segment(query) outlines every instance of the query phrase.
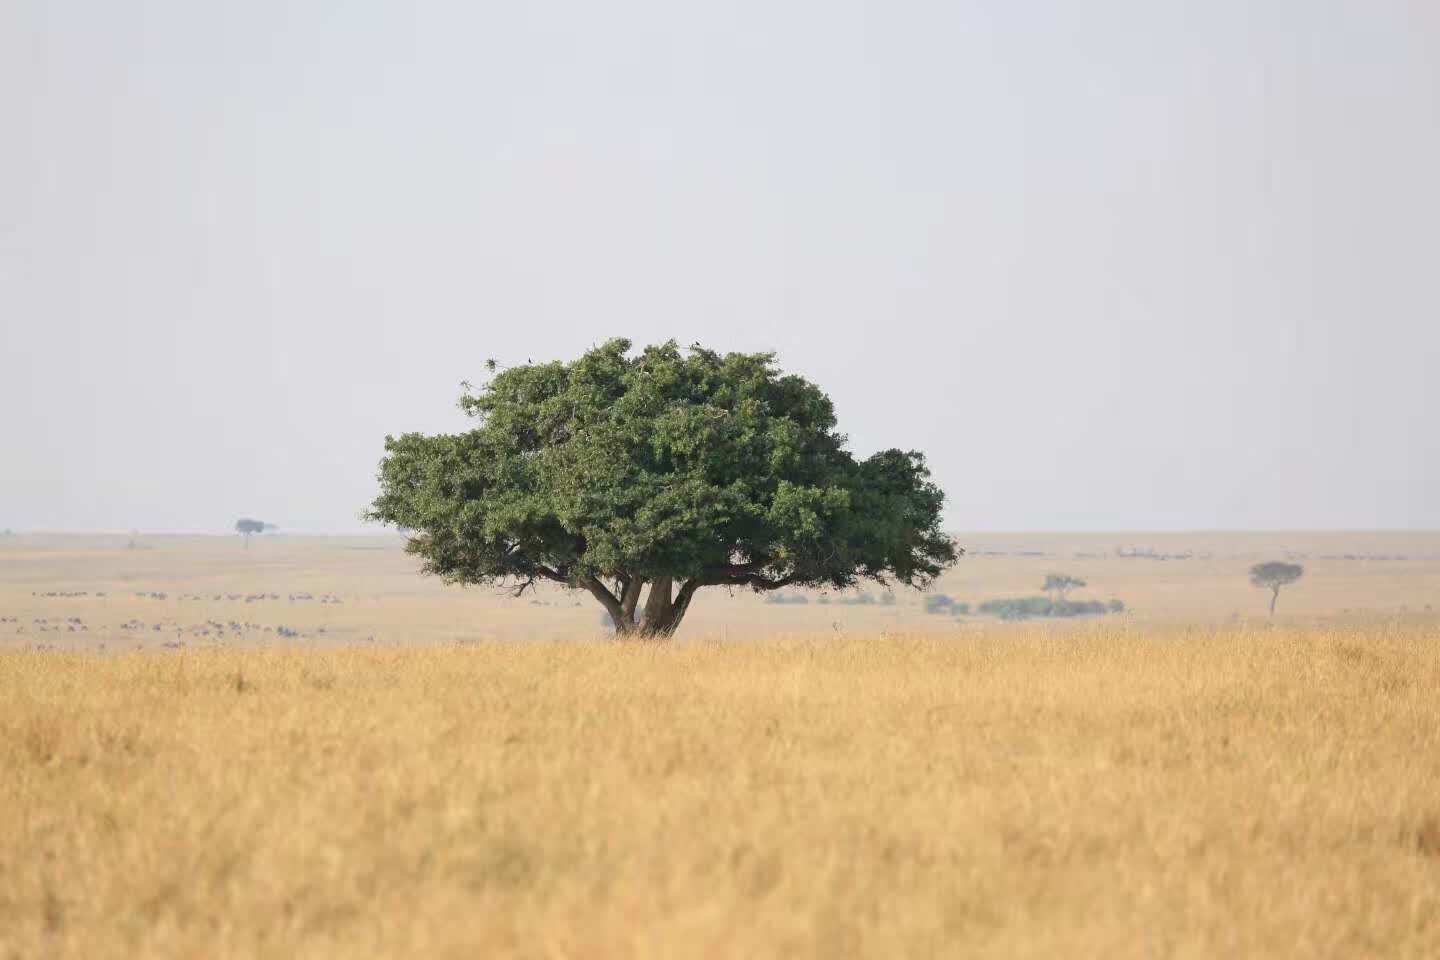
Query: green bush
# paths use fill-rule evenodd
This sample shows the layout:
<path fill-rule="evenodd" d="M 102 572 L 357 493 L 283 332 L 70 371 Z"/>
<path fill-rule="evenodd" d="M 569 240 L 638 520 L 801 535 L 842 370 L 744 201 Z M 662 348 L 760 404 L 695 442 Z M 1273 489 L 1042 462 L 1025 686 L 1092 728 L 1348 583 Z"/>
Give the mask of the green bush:
<path fill-rule="evenodd" d="M 979 605 L 978 612 L 983 615 L 994 615 L 1003 620 L 1017 620 L 1050 616 L 1053 604 L 1049 597 L 1039 596 L 1014 598 L 1002 598 L 985 601 Z"/>
<path fill-rule="evenodd" d="M 1093 615 L 1102 615 L 1108 612 L 1108 605 L 1101 601 L 1072 601 L 1062 600 L 1052 605 L 1050 616 L 1061 617 L 1069 617 Z"/>
<path fill-rule="evenodd" d="M 1049 617 L 1067 618 L 1080 616 L 1101 615 L 1111 611 L 1111 606 L 1101 601 L 1084 601 L 1054 600 L 1044 596 L 1031 596 L 1015 598 L 1003 598 L 986 601 L 979 606 L 978 612 L 985 615 L 993 615 L 1005 620 L 1018 620 Z"/>

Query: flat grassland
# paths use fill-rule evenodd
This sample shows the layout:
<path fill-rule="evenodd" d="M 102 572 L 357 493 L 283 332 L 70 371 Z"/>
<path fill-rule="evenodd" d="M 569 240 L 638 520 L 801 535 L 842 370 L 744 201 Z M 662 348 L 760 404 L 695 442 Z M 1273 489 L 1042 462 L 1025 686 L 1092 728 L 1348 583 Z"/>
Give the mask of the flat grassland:
<path fill-rule="evenodd" d="M 603 642 L 591 607 L 573 608 L 563 592 L 512 601 L 415 580 L 402 556 L 364 544 L 182 542 L 145 548 L 38 541 L 0 547 L 0 642 L 0 957 L 761 956 L 1440 956 L 1440 628 L 1424 607 L 1436 581 L 1425 545 L 1354 548 L 1351 561 L 1309 555 L 1311 594 L 1294 585 L 1289 616 L 1234 622 L 1232 604 L 1265 600 L 1242 579 L 1250 549 L 1226 542 L 1209 558 L 1084 558 L 1071 542 L 1061 571 L 1120 584 L 1133 613 L 1077 622 L 1012 624 L 925 615 L 911 597 L 890 606 L 780 606 L 718 596 L 687 637 L 668 644 Z M 1058 559 L 1007 548 L 940 587 L 958 597 L 1013 594 Z M 566 620 L 581 639 L 526 639 L 524 626 Z M 1215 616 L 1167 613 L 1170 595 L 1215 606 Z"/>
<path fill-rule="evenodd" d="M 178 649 L 351 644 L 427 645 L 486 640 L 595 638 L 608 633 L 600 607 L 589 597 L 546 585 L 517 599 L 501 589 L 452 587 L 416 574 L 418 564 L 395 537 L 256 537 L 247 549 L 238 537 L 30 536 L 0 538 L 0 651 Z M 1411 621 L 1440 623 L 1440 531 L 1368 533 L 964 534 L 959 539 L 970 553 L 931 590 L 976 608 L 985 600 L 1038 594 L 1047 573 L 1066 573 L 1088 582 L 1072 599 L 1124 602 L 1125 614 L 1103 618 L 1106 624 L 1215 624 L 1265 621 L 1269 594 L 1248 583 L 1247 568 L 1258 561 L 1289 559 L 1305 565 L 1305 577 L 1282 591 L 1276 621 L 1290 625 Z M 752 638 L 780 633 L 982 632 L 994 626 L 994 617 L 926 615 L 920 594 L 904 588 L 889 593 L 872 585 L 850 594 L 827 596 L 785 591 L 782 597 L 807 603 L 769 603 L 747 591 L 701 590 L 682 629 L 682 639 Z"/>

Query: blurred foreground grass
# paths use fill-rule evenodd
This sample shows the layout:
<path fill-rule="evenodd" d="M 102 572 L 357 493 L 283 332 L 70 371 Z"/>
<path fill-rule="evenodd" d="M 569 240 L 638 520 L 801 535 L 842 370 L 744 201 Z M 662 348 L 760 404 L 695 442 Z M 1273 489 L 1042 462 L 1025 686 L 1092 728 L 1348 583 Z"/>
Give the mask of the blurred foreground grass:
<path fill-rule="evenodd" d="M 721 644 L 491 643 L 442 648 L 0 655 L 0 957 L 828 956 L 1440 956 L 1440 638 L 1431 627 L 1130 629 L 1092 625 L 1000 628 L 973 639 L 927 636 L 793 637 Z"/>

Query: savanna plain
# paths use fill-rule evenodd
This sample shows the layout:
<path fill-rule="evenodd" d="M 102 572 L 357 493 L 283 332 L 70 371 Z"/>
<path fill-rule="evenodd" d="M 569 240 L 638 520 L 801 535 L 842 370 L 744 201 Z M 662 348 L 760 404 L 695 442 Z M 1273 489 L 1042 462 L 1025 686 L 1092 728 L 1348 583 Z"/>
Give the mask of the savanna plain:
<path fill-rule="evenodd" d="M 422 580 L 396 538 L 11 536 L 0 541 L 0 957 L 1192 956 L 1440 957 L 1440 535 L 1431 533 L 1105 534 L 962 534 L 969 555 L 927 593 L 791 594 L 781 603 L 711 590 L 669 643 L 610 640 L 593 601 L 553 589 L 516 597 Z M 1085 581 L 1072 598 L 1106 602 L 1104 615 L 1009 622 L 979 612 L 986 601 L 1035 594 L 1051 572 Z M 1245 573 L 1254 562 L 1300 562 L 1306 575 L 1281 591 L 1275 617 Z"/>

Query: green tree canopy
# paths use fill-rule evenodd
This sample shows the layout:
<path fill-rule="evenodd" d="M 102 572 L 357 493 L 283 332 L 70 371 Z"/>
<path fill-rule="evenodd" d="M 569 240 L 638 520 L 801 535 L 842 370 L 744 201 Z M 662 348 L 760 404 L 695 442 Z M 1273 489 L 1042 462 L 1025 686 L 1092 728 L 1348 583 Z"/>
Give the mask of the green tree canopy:
<path fill-rule="evenodd" d="M 268 529 L 272 529 L 273 525 L 257 520 L 249 518 L 239 518 L 235 524 L 235 530 L 244 538 L 247 548 L 251 535 L 264 532 Z"/>
<path fill-rule="evenodd" d="M 709 586 L 747 587 L 763 592 L 793 585 L 844 588 L 864 579 L 922 587 L 956 559 L 957 549 L 938 527 L 944 495 L 930 480 L 922 454 L 889 449 L 857 462 L 837 432 L 832 403 L 818 387 L 798 376 L 780 374 L 772 354 L 718 353 L 695 346 L 683 353 L 673 341 L 632 355 L 630 341 L 615 338 L 569 363 L 529 364 L 499 371 L 477 392 L 463 395 L 459 404 L 478 424 L 464 434 L 387 436 L 370 519 L 411 529 L 407 549 L 424 560 L 424 571 L 459 584 L 506 583 L 521 592 L 541 579 L 588 591 L 606 608 L 618 632 L 666 636 L 678 627 L 698 589 Z"/>

